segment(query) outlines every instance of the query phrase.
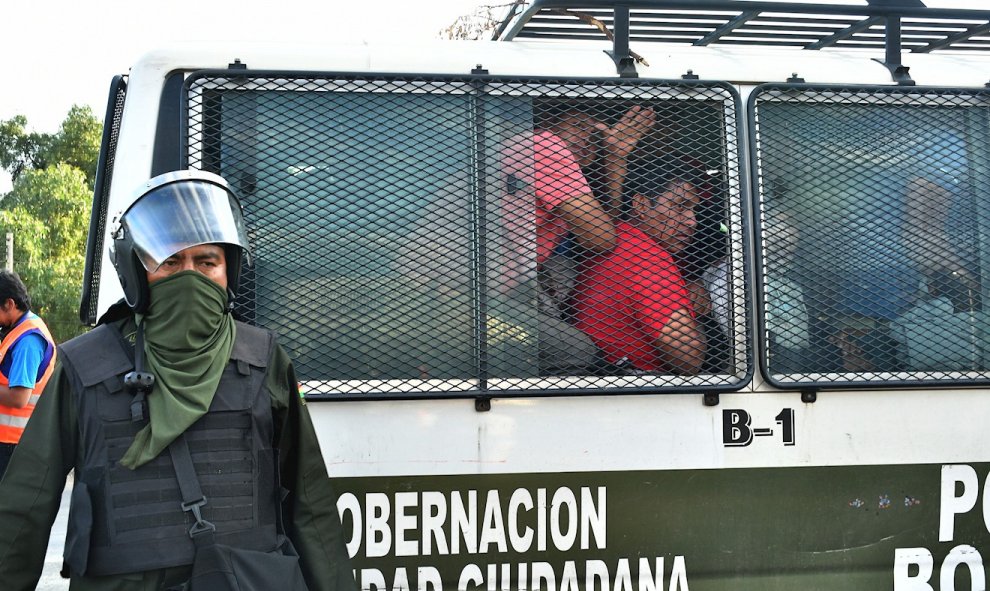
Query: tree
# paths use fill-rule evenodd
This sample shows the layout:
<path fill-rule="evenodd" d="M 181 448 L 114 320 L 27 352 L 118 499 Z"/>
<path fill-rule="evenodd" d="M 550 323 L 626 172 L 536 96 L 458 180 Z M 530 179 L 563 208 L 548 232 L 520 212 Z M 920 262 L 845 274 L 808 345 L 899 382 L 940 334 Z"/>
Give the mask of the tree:
<path fill-rule="evenodd" d="M 85 243 L 88 226 L 88 212 L 91 195 L 83 172 L 69 164 L 59 163 L 41 170 L 27 170 L 19 177 L 12 191 L 3 201 L 4 208 L 0 211 L 0 233 L 12 232 L 14 236 L 15 270 L 29 288 L 33 310 L 46 320 L 56 340 L 60 342 L 81 332 L 77 315 L 84 265 Z"/>
<path fill-rule="evenodd" d="M 479 5 L 471 14 L 459 16 L 451 25 L 440 31 L 440 38 L 445 39 L 478 40 L 489 39 L 500 24 L 503 17 L 507 14 L 510 7 L 516 6 L 518 11 L 525 4 L 525 0 L 512 0 L 514 1 L 495 5 Z"/>
<path fill-rule="evenodd" d="M 46 151 L 47 145 L 51 140 L 51 135 L 26 132 L 27 121 L 24 116 L 19 115 L 5 121 L 0 121 L 0 166 L 11 174 L 12 180 L 16 181 L 23 170 L 30 168 L 43 168 L 44 166 L 42 154 Z"/>
<path fill-rule="evenodd" d="M 25 282 L 31 296 L 33 310 L 45 319 L 57 341 L 61 342 L 83 332 L 77 317 L 84 264 L 86 236 L 102 131 L 102 126 L 88 107 L 73 106 L 56 134 L 26 133 L 27 120 L 21 115 L 0 123 L 0 166 L 9 171 L 14 179 L 13 189 L 0 199 L 0 236 L 11 231 L 14 235 L 14 269 Z"/>
<path fill-rule="evenodd" d="M 95 183 L 95 179 L 102 136 L 102 125 L 88 106 L 81 107 L 77 105 L 71 108 L 66 118 L 62 123 L 60 129 L 44 147 L 42 154 L 46 164 L 66 163 L 80 170 L 85 174 L 87 186 L 91 189 Z"/>
<path fill-rule="evenodd" d="M 60 163 L 69 164 L 83 171 L 90 188 L 94 184 L 102 134 L 102 125 L 89 107 L 75 105 L 69 111 L 58 132 L 54 134 L 30 132 L 26 131 L 27 119 L 19 114 L 6 121 L 0 121 L 0 167 L 8 171 L 14 183 L 23 171 L 31 169 L 38 170 Z"/>

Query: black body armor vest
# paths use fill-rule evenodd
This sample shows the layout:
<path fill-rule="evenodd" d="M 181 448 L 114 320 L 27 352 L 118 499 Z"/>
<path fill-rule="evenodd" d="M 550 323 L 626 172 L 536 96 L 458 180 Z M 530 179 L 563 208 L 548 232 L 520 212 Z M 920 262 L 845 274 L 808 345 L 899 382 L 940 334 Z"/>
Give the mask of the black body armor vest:
<path fill-rule="evenodd" d="M 116 325 L 104 325 L 61 346 L 59 354 L 73 388 L 78 411 L 79 444 L 66 544 L 65 557 L 72 574 L 102 576 L 145 571 L 192 564 L 195 547 L 188 533 L 194 519 L 182 509 L 178 483 L 168 450 L 133 471 L 118 463 L 147 419 L 132 421 L 132 394 L 123 387 L 123 376 L 133 369 L 133 345 L 125 341 Z M 203 518 L 216 525 L 216 543 L 260 551 L 270 551 L 277 547 L 277 522 L 280 498 L 276 454 L 272 447 L 273 425 L 269 393 L 264 383 L 275 340 L 270 332 L 238 322 L 234 348 L 208 413 L 184 432 L 207 503 L 202 509 Z"/>

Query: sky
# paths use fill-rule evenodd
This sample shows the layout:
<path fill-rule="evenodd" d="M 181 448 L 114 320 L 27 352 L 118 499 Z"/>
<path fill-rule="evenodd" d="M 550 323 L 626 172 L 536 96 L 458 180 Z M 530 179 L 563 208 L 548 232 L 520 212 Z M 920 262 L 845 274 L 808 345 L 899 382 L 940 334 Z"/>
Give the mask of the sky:
<path fill-rule="evenodd" d="M 104 114 L 110 81 L 114 75 L 127 73 L 128 69 L 145 51 L 187 41 L 253 41 L 268 42 L 336 39 L 342 42 L 419 40 L 436 39 L 440 30 L 482 5 L 507 6 L 512 0 L 280 0 L 276 2 L 253 0 L 3 0 L 0 10 L 5 25 L 0 30 L 0 121 L 20 114 L 27 117 L 30 130 L 53 134 L 73 104 L 88 105 L 101 120 Z M 930 7 L 986 8 L 986 0 L 925 0 Z M 0 194 L 9 190 L 9 177 L 0 170 Z M 823 0 L 827 2 L 862 4 L 856 0 Z"/>
<path fill-rule="evenodd" d="M 337 39 L 342 42 L 420 40 L 437 39 L 439 31 L 482 4 L 501 5 L 508 0 L 279 0 L 275 2 L 243 0 L 3 0 L 0 10 L 4 23 L 0 33 L 0 121 L 24 114 L 32 131 L 54 133 L 73 105 L 89 105 L 101 121 L 105 112 L 109 86 L 114 75 L 127 73 L 129 67 L 146 51 L 186 41 L 252 41 L 269 42 Z M 9 177 L 0 171 L 0 193 L 10 190 Z"/>

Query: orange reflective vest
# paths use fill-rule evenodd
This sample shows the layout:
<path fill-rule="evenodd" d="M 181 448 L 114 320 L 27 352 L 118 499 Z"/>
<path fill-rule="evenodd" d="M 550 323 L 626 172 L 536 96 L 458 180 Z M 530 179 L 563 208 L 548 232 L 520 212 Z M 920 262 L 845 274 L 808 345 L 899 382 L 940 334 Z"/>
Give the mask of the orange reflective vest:
<path fill-rule="evenodd" d="M 41 363 L 38 369 L 38 375 L 28 403 L 22 408 L 11 407 L 0 404 L 0 442 L 17 444 L 43 390 L 54 370 L 56 350 L 54 341 L 45 323 L 37 316 L 28 312 L 16 326 L 0 341 L 0 359 L 1 361 L 20 339 L 30 334 L 39 334 L 46 340 L 47 344 Z M 9 387 L 9 378 L 0 371 L 0 386 Z"/>

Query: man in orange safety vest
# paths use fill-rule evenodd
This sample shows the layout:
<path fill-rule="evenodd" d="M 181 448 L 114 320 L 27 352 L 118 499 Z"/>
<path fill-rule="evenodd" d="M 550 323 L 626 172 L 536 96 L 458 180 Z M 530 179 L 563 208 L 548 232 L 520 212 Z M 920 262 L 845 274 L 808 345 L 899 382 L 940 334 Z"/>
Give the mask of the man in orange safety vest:
<path fill-rule="evenodd" d="M 31 302 L 25 286 L 16 273 L 8 271 L 0 271 L 0 325 L 3 337 L 0 343 L 0 478 L 5 473 L 8 463 L 35 406 L 54 368 L 56 351 L 54 341 L 47 327 L 40 317 L 30 311 Z"/>

